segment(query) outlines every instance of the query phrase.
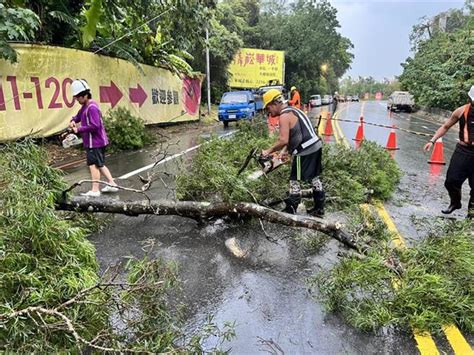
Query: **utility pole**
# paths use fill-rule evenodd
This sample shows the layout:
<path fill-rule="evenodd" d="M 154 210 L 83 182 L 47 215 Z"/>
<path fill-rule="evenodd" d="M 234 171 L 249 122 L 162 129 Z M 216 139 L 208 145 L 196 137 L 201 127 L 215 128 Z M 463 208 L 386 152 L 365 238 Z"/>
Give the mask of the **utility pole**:
<path fill-rule="evenodd" d="M 210 68 L 209 47 L 209 32 L 207 26 L 205 31 L 206 37 L 206 68 L 207 88 L 207 112 L 209 116 L 211 108 L 210 85 Z"/>

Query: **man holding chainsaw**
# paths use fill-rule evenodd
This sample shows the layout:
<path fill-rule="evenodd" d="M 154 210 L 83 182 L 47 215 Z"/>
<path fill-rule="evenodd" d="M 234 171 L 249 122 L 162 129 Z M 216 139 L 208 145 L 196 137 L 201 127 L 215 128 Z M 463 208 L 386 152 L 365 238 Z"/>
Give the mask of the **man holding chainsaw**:
<path fill-rule="evenodd" d="M 312 186 L 314 205 L 307 213 L 321 218 L 324 214 L 324 209 L 325 193 L 319 177 L 322 171 L 321 159 L 322 157 L 322 142 L 316 133 L 312 125 L 310 120 L 304 112 L 297 108 L 288 106 L 280 91 L 276 89 L 271 89 L 263 95 L 263 101 L 264 107 L 272 116 L 279 116 L 279 123 L 280 131 L 278 141 L 270 148 L 262 151 L 262 156 L 267 156 L 274 152 L 284 149 L 292 156 L 292 162 L 290 176 L 290 184 L 289 195 L 285 202 L 286 206 L 283 212 L 295 214 L 298 206 L 301 201 L 301 190 L 300 181 L 310 182 Z"/>
<path fill-rule="evenodd" d="M 82 136 L 84 147 L 86 151 L 87 164 L 89 167 L 92 181 L 100 181 L 101 174 L 105 176 L 109 184 L 102 189 L 102 192 L 117 192 L 118 188 L 109 170 L 105 165 L 105 148 L 109 143 L 102 120 L 101 112 L 97 103 L 90 98 L 92 98 L 89 85 L 86 81 L 82 80 L 74 80 L 71 85 L 73 98 L 78 101 L 81 107 L 77 115 L 70 120 L 69 128 Z M 91 190 L 80 195 L 90 197 L 98 197 L 101 193 L 98 182 L 93 182 Z M 80 122 L 80 126 L 76 125 Z"/>

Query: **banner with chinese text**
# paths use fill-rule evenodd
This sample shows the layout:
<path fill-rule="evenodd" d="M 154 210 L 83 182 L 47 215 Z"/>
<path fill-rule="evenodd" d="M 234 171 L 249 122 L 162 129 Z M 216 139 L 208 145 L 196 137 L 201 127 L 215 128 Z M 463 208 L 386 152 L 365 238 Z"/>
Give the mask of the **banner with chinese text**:
<path fill-rule="evenodd" d="M 246 48 L 242 48 L 235 56 L 233 61 L 228 68 L 231 75 L 228 86 L 236 88 L 257 88 L 261 86 L 267 85 L 270 80 L 277 80 L 283 84 L 284 82 L 284 51 L 280 51 Z"/>
<path fill-rule="evenodd" d="M 75 78 L 85 79 L 91 88 L 92 98 L 99 104 L 103 114 L 116 107 L 124 107 L 130 110 L 133 115 L 140 117 L 150 124 L 195 120 L 199 119 L 199 108 L 201 97 L 201 85 L 202 77 L 194 79 L 186 77 L 182 78 L 165 69 L 142 65 L 143 73 L 132 64 L 124 60 L 72 49 L 48 46 L 32 45 L 13 45 L 18 53 L 18 63 L 12 64 L 0 59 L 0 142 L 12 140 L 31 135 L 37 137 L 45 137 L 59 132 L 66 128 L 72 116 L 76 114 L 80 106 L 72 97 L 70 86 Z"/>

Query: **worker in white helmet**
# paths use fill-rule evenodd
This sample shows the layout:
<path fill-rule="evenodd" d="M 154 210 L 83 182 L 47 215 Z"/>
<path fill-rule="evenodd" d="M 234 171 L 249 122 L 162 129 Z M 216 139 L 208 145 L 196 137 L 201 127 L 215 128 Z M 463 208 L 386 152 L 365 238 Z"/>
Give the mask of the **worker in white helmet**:
<path fill-rule="evenodd" d="M 117 192 L 118 188 L 109 170 L 105 165 L 105 149 L 109 142 L 103 123 L 100 109 L 97 103 L 93 101 L 90 88 L 87 82 L 81 78 L 73 81 L 71 88 L 73 98 L 82 106 L 76 115 L 71 120 L 69 126 L 74 132 L 80 134 L 83 140 L 83 144 L 86 151 L 86 159 L 91 173 L 92 187 L 90 191 L 82 194 L 83 196 L 92 197 L 97 197 L 101 195 L 99 184 L 101 174 L 107 179 L 108 185 L 103 188 L 102 192 Z"/>

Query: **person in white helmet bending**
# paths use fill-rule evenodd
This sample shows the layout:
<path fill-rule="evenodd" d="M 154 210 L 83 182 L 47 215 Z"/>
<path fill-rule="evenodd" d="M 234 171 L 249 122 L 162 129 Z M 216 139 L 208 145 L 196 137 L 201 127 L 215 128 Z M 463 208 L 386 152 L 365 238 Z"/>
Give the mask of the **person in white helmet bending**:
<path fill-rule="evenodd" d="M 90 87 L 86 81 L 77 79 L 73 81 L 71 86 L 73 98 L 82 106 L 75 117 L 70 121 L 69 127 L 76 133 L 80 134 L 83 140 L 83 144 L 86 151 L 86 158 L 91 174 L 91 180 L 99 181 L 102 174 L 110 185 L 105 186 L 101 192 L 117 192 L 118 188 L 109 170 L 105 165 L 105 150 L 109 142 L 104 126 L 100 109 L 98 105 L 92 98 Z M 94 182 L 90 191 L 80 195 L 90 197 L 97 197 L 101 195 L 100 187 L 98 182 Z"/>
<path fill-rule="evenodd" d="M 445 214 L 449 214 L 462 207 L 461 200 L 461 189 L 464 182 L 468 180 L 470 188 L 470 198 L 468 208 L 467 218 L 474 218 L 474 103 L 474 84 L 468 92 L 468 103 L 454 110 L 451 116 L 436 132 L 430 141 L 424 147 L 424 151 L 429 151 L 432 147 L 438 138 L 444 136 L 449 129 L 459 121 L 459 141 L 451 158 L 446 177 L 445 186 L 448 192 L 450 199 L 450 205 L 440 212 Z"/>

